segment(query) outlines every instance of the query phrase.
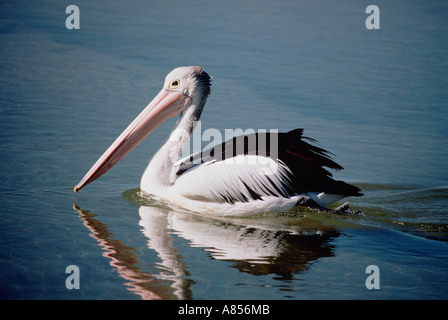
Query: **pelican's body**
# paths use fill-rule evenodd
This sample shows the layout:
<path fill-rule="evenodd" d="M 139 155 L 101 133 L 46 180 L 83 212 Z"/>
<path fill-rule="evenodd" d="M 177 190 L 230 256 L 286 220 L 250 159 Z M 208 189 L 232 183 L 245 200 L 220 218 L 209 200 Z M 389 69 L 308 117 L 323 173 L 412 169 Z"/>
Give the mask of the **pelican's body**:
<path fill-rule="evenodd" d="M 75 192 L 102 175 L 120 160 L 160 124 L 175 115 L 180 114 L 175 128 L 167 141 L 153 157 L 143 175 L 140 186 L 141 190 L 182 208 L 200 213 L 226 215 L 246 215 L 269 211 L 286 211 L 298 204 L 313 202 L 320 206 L 325 207 L 345 197 L 362 195 L 358 188 L 341 181 L 334 181 L 324 166 L 337 170 L 342 168 L 328 157 L 325 150 L 307 143 L 302 136 L 302 128 L 285 133 L 267 133 L 246 135 L 234 138 L 211 149 L 178 160 L 183 147 L 188 141 L 201 114 L 210 91 L 210 77 L 201 67 L 182 67 L 175 69 L 166 77 L 164 87 L 157 96 L 128 127 L 99 159 L 75 188 Z"/>

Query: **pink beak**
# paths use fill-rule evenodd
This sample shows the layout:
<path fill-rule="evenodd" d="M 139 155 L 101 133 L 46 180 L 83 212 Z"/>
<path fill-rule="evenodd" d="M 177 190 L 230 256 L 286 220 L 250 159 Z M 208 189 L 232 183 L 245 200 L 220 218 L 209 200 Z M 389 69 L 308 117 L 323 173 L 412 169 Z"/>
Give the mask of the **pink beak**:
<path fill-rule="evenodd" d="M 97 179 L 105 173 L 122 159 L 163 122 L 184 110 L 191 104 L 191 98 L 183 93 L 166 89 L 162 89 L 159 93 L 132 122 L 120 135 L 96 162 L 79 183 L 74 188 L 75 193 L 91 182 Z"/>

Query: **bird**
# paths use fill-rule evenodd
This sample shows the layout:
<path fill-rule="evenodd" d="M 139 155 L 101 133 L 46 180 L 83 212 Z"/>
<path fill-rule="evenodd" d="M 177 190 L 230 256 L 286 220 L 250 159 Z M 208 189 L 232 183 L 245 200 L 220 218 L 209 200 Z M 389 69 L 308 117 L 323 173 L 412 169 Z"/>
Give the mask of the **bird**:
<path fill-rule="evenodd" d="M 298 205 L 315 206 L 323 209 L 346 197 L 363 195 L 358 187 L 334 179 L 329 169 L 342 170 L 343 168 L 333 160 L 330 152 L 316 145 L 317 140 L 303 136 L 303 129 L 294 129 L 287 132 L 273 132 L 259 131 L 234 137 L 213 147 L 181 158 L 182 149 L 189 140 L 200 118 L 211 91 L 211 78 L 201 66 L 177 67 L 166 76 L 162 90 L 156 96 L 116 139 L 91 168 L 74 188 L 75 193 L 104 174 L 122 159 L 163 122 L 175 116 L 179 115 L 174 129 L 165 143 L 153 156 L 142 176 L 140 186 L 142 192 L 172 205 L 192 212 L 222 216 L 245 216 L 267 212 L 280 212 L 287 211 Z"/>

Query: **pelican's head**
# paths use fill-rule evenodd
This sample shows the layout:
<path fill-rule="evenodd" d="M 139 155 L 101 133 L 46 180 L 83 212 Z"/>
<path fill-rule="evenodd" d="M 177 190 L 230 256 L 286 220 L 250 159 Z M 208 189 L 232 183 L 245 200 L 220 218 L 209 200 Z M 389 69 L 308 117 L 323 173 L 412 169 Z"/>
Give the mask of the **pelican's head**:
<path fill-rule="evenodd" d="M 210 93 L 210 85 L 211 87 L 210 77 L 201 67 L 193 66 L 188 67 L 180 67 L 173 70 L 166 76 L 164 86 L 164 90 L 179 92 L 185 95 L 190 97 L 194 102 L 198 102 L 202 100 L 207 98 Z"/>
<path fill-rule="evenodd" d="M 114 142 L 96 162 L 74 189 L 75 192 L 79 191 L 84 186 L 97 179 L 105 173 L 122 159 L 156 128 L 165 121 L 186 110 L 191 106 L 195 106 L 200 113 L 205 101 L 210 93 L 210 76 L 200 67 L 191 66 L 189 67 L 179 67 L 170 72 L 166 77 L 163 89 L 157 95 L 137 117 L 121 134 Z"/>

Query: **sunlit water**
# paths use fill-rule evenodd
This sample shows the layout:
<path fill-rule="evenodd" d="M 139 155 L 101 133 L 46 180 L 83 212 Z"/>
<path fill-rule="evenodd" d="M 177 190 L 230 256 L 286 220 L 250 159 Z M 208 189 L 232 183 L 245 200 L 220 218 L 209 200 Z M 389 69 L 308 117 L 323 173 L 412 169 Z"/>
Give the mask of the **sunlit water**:
<path fill-rule="evenodd" d="M 447 33 L 448 5 L 443 1 L 377 1 L 381 14 L 381 30 L 367 30 L 365 9 L 371 2 L 353 1 L 216 2 L 110 1 L 105 4 L 77 0 L 81 13 L 81 30 L 65 29 L 66 6 L 72 3 L 46 1 L 32 2 L 2 2 L 0 18 L 0 121 L 1 191 L 0 297 L 4 299 L 414 299 L 448 299 L 448 188 Z M 284 213 L 264 213 L 248 218 L 221 218 L 188 214 L 141 195 L 138 188 L 140 178 L 151 156 L 159 148 L 174 125 L 174 119 L 158 128 L 152 135 L 108 173 L 75 195 L 72 188 L 114 139 L 161 88 L 165 74 L 180 65 L 201 65 L 213 78 L 212 92 L 202 118 L 201 129 L 251 128 L 288 130 L 300 127 L 330 152 L 345 169 L 334 176 L 359 186 L 366 196 L 348 199 L 350 206 L 366 213 L 364 217 L 344 216 L 298 208 Z M 380 269 L 380 290 L 367 290 L 365 270 L 371 264 Z M 80 289 L 66 289 L 66 269 L 71 264 L 80 269 Z"/>

